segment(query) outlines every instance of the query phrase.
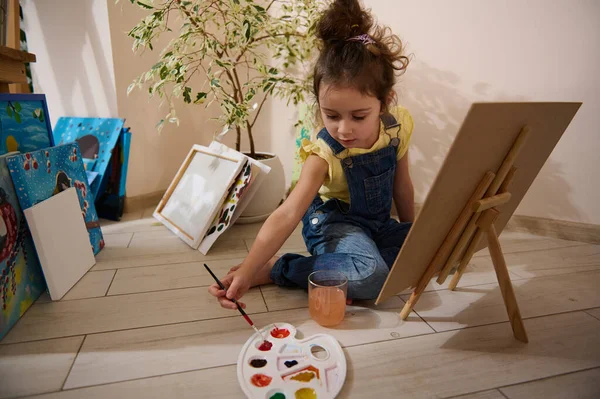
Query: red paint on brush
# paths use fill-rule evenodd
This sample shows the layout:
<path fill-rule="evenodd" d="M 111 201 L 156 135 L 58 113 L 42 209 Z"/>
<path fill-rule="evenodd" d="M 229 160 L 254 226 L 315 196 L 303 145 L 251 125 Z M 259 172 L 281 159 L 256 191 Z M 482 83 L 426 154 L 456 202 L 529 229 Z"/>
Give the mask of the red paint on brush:
<path fill-rule="evenodd" d="M 264 351 L 269 351 L 272 347 L 273 344 L 270 342 L 265 340 L 258 348 L 259 350 Z"/>
<path fill-rule="evenodd" d="M 246 321 L 252 326 L 254 325 L 253 323 L 247 314 L 244 313 L 242 314 Z"/>

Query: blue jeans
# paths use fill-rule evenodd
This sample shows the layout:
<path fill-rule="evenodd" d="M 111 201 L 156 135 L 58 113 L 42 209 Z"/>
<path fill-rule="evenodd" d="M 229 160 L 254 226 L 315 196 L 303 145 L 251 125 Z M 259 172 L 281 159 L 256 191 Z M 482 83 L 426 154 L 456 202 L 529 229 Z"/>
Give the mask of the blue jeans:
<path fill-rule="evenodd" d="M 308 288 L 308 274 L 318 270 L 334 270 L 345 274 L 348 279 L 348 299 L 373 299 L 377 297 L 408 233 L 412 223 L 400 223 L 390 218 L 384 222 L 345 213 L 343 202 L 333 199 L 324 203 L 316 198 L 303 217 L 303 237 L 311 257 L 297 254 L 285 254 L 275 264 L 271 272 L 271 278 L 275 284 L 283 286 Z"/>

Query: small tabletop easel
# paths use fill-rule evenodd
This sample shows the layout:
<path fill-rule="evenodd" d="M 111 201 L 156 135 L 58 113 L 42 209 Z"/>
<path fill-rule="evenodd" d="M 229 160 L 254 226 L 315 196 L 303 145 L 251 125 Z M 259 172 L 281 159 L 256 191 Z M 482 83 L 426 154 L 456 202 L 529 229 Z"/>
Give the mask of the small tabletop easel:
<path fill-rule="evenodd" d="M 436 273 L 439 260 L 449 257 L 439 274 L 437 280 L 437 284 L 443 284 L 458 262 L 458 267 L 449 286 L 450 290 L 454 290 L 477 248 L 483 235 L 487 237 L 490 254 L 514 334 L 517 339 L 524 342 L 528 342 L 527 334 L 524 327 L 507 268 L 494 224 L 501 211 L 496 208 L 506 203 L 512 198 L 508 188 L 515 175 L 516 169 L 513 164 L 530 133 L 529 127 L 524 127 L 499 169 L 497 173 L 487 172 L 477 187 L 444 241 L 401 312 L 401 319 L 406 319 L 431 279 Z"/>
<path fill-rule="evenodd" d="M 409 288 L 413 288 L 413 292 L 401 312 L 401 318 L 406 319 L 415 306 L 432 278 L 437 275 L 437 283 L 443 284 L 452 271 L 456 270 L 449 287 L 453 291 L 475 252 L 488 246 L 515 338 L 524 342 L 528 340 L 498 237 L 539 173 L 581 105 L 575 102 L 521 102 L 517 103 L 474 103 L 467 114 L 417 216 L 375 303 L 379 303 Z"/>
<path fill-rule="evenodd" d="M 36 62 L 36 55 L 20 50 L 20 23 L 19 0 L 9 0 L 7 3 L 8 7 L 7 24 L 7 46 L 0 45 L 0 93 L 29 93 L 30 91 L 27 83 L 26 68 L 26 64 Z"/>

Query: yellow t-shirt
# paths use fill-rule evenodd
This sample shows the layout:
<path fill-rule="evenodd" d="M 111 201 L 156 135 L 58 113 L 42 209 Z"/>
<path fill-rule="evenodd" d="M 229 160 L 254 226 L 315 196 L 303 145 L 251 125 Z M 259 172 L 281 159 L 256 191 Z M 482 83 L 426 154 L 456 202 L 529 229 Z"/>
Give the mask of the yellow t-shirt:
<path fill-rule="evenodd" d="M 383 123 L 380 121 L 380 129 L 379 138 L 372 147 L 368 149 L 356 148 L 347 149 L 338 154 L 339 158 L 335 156 L 332 150 L 326 142 L 319 138 L 314 142 L 306 139 L 302 140 L 299 152 L 300 158 L 303 162 L 312 154 L 318 155 L 328 163 L 329 167 L 328 173 L 324 182 L 319 191 L 321 198 L 325 201 L 334 198 L 350 203 L 350 198 L 348 186 L 341 162 L 340 158 L 359 155 L 368 153 L 379 150 L 389 145 L 390 140 L 398 134 L 400 141 L 397 151 L 397 160 L 399 160 L 406 154 L 413 129 L 413 120 L 408 110 L 400 106 L 396 106 L 389 111 L 396 119 L 401 124 L 399 133 L 397 128 L 392 128 L 388 130 L 386 135 Z"/>

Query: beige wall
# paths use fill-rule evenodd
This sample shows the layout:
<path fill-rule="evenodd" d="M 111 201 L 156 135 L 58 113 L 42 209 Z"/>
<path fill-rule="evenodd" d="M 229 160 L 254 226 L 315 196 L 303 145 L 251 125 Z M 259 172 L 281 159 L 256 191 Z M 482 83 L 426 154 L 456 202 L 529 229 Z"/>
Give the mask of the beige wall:
<path fill-rule="evenodd" d="M 178 101 L 176 112 L 180 119 L 180 127 L 166 122 L 164 129 L 159 133 L 155 126 L 168 112 L 166 105 L 160 108 L 160 98 L 150 99 L 146 90 L 134 89 L 129 96 L 125 93 L 129 85 L 137 76 L 151 68 L 158 60 L 159 51 L 168 43 L 169 38 L 165 36 L 159 43 L 154 43 L 155 51 L 147 51 L 142 55 L 132 53 L 133 40 L 125 34 L 149 12 L 141 10 L 127 1 L 122 1 L 116 4 L 111 0 L 107 0 L 112 43 L 119 115 L 126 118 L 133 133 L 127 189 L 127 196 L 134 197 L 156 192 L 166 189 L 192 146 L 196 144 L 208 145 L 217 126 L 207 120 L 215 115 L 206 111 L 203 106 L 190 106 Z"/>
<path fill-rule="evenodd" d="M 578 0 L 480 1 L 474 0 L 436 1 L 364 0 L 382 22 L 389 25 L 404 39 L 415 59 L 397 87 L 401 102 L 411 110 L 415 119 L 415 129 L 411 152 L 412 174 L 417 192 L 416 201 L 423 201 L 470 104 L 475 101 L 584 101 L 582 107 L 517 211 L 518 214 L 600 224 L 600 189 L 595 174 L 600 167 L 597 155 L 600 151 L 600 75 L 595 71 L 600 62 L 600 2 Z M 49 98 L 51 115 L 69 114 L 125 117 L 134 134 L 128 183 L 128 196 L 137 196 L 165 189 L 193 143 L 208 144 L 217 126 L 206 122 L 211 115 L 201 107 L 179 106 L 180 128 L 168 125 L 160 135 L 153 127 L 164 113 L 144 92 L 135 91 L 127 98 L 126 89 L 133 78 L 153 65 L 157 56 L 149 52 L 142 57 L 131 54 L 131 40 L 124 34 L 145 14 L 127 1 L 99 0 L 81 2 L 76 0 L 23 0 L 27 18 L 38 18 L 40 29 L 28 31 L 31 49 L 39 55 L 34 76 Z M 275 152 L 282 158 L 289 183 L 293 166 L 295 109 L 273 100 L 256 127 L 258 149 Z"/>
<path fill-rule="evenodd" d="M 600 224 L 600 184 L 597 176 L 600 169 L 600 76 L 597 70 L 600 59 L 600 2 L 576 0 L 529 0 L 525 2 L 516 0 L 496 1 L 466 0 L 445 1 L 435 0 L 408 1 L 392 0 L 362 0 L 371 9 L 381 23 L 388 25 L 403 39 L 414 59 L 398 85 L 399 101 L 410 110 L 415 120 L 415 127 L 411 150 L 411 172 L 416 190 L 416 201 L 423 201 L 471 103 L 477 101 L 582 101 L 583 105 L 518 209 L 517 214 L 581 222 Z M 278 104 L 271 120 L 272 144 L 280 154 L 290 155 L 292 142 L 287 127 L 294 112 Z M 286 170 L 291 173 L 292 164 L 289 160 Z"/>
<path fill-rule="evenodd" d="M 23 27 L 27 34 L 29 51 L 35 54 L 38 62 L 31 64 L 34 92 L 46 94 L 52 127 L 60 116 L 87 116 L 114 117 L 118 116 L 116 98 L 114 70 L 112 63 L 112 50 L 106 0 L 21 0 L 24 16 Z"/>

